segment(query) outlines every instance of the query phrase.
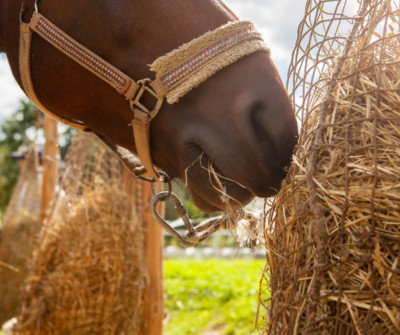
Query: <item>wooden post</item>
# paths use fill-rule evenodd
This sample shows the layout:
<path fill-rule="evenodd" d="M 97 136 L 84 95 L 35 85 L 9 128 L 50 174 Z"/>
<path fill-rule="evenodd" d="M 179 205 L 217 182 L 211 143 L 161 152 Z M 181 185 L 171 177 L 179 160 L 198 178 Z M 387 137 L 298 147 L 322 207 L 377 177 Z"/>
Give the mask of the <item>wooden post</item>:
<path fill-rule="evenodd" d="M 42 219 L 45 219 L 55 188 L 57 184 L 58 172 L 58 160 L 60 156 L 60 150 L 58 146 L 58 135 L 57 128 L 58 122 L 45 114 L 44 119 L 44 130 L 45 144 L 43 154 L 43 173 L 42 196 Z"/>
<path fill-rule="evenodd" d="M 153 197 L 151 189 L 151 184 L 147 182 L 139 182 L 137 189 L 139 190 L 138 195 L 141 193 L 142 214 L 142 224 L 144 236 L 144 247 L 145 257 L 148 274 L 148 283 L 144 290 L 143 300 L 142 327 L 140 335 L 162 335 L 162 322 L 164 318 L 164 285 L 163 262 L 163 258 L 164 238 L 162 228 L 152 217 L 149 209 L 150 202 Z M 159 203 L 158 208 L 158 213 L 163 217 L 165 214 L 164 203 Z M 157 193 L 163 191 L 163 183 L 156 183 L 155 188 Z"/>

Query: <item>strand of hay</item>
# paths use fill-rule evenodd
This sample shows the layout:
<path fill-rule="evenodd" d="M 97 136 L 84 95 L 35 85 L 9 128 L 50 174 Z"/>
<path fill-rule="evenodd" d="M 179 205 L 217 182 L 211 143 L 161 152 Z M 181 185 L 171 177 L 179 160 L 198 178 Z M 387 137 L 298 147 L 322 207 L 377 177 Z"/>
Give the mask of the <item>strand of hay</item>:
<path fill-rule="evenodd" d="M 11 198 L 4 216 L 3 227 L 0 249 L 0 325 L 16 315 L 20 307 L 21 293 L 21 289 L 28 272 L 29 264 L 32 258 L 33 251 L 37 244 L 37 236 L 40 230 L 41 224 L 41 187 L 40 178 L 38 174 L 38 153 L 33 147 L 27 155 L 25 164 L 21 171 Z"/>
<path fill-rule="evenodd" d="M 132 177 L 124 179 L 123 167 L 115 156 L 91 135 L 81 133 L 74 138 L 63 168 L 63 176 L 50 218 L 41 231 L 40 244 L 36 252 L 31 271 L 25 286 L 23 304 L 15 332 L 22 335 L 39 334 L 137 334 L 139 330 L 141 299 L 145 276 L 142 249 L 142 233 L 137 219 L 135 192 L 129 192 L 132 188 Z"/>
<path fill-rule="evenodd" d="M 294 86 L 292 95 L 302 127 L 301 136 L 285 181 L 269 212 L 269 224 L 265 230 L 268 259 L 259 301 L 266 307 L 266 334 L 400 334 L 400 191 L 400 10 L 397 2 L 385 0 L 360 1 L 358 15 L 349 16 L 345 1 L 337 1 L 333 4 L 325 1 L 307 2 L 306 15 L 299 29 L 299 36 L 293 56 L 288 83 Z"/>

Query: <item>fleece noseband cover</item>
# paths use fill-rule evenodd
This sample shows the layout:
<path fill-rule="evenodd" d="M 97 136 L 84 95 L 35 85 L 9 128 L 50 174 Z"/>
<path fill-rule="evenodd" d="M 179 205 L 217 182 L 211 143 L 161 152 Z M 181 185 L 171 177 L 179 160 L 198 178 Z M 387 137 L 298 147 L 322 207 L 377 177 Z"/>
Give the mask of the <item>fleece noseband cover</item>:
<path fill-rule="evenodd" d="M 156 73 L 156 80 L 151 86 L 162 92 L 170 104 L 177 102 L 180 98 L 218 71 L 244 57 L 257 51 L 265 51 L 270 53 L 270 50 L 263 40 L 260 33 L 255 28 L 251 21 L 235 21 L 227 24 L 213 31 L 207 33 L 202 36 L 159 58 L 151 65 L 150 69 Z"/>

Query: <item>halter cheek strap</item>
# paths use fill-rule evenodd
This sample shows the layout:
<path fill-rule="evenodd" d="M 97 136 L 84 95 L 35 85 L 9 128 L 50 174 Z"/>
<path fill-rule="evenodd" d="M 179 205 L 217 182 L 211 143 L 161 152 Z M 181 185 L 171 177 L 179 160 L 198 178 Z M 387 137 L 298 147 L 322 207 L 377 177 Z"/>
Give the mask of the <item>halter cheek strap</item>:
<path fill-rule="evenodd" d="M 85 68 L 110 85 L 129 100 L 133 114 L 132 124 L 136 148 L 140 159 L 144 167 L 154 179 L 161 178 L 154 167 L 151 155 L 150 140 L 150 122 L 159 112 L 165 96 L 169 104 L 175 103 L 184 95 L 221 69 L 245 56 L 258 51 L 265 51 L 269 53 L 269 49 L 250 21 L 238 21 L 232 22 L 207 33 L 202 36 L 159 58 L 151 66 L 151 70 L 156 72 L 156 80 L 147 79 L 136 82 L 128 76 L 83 46 L 48 20 L 42 15 L 37 12 L 37 0 L 35 4 L 35 11 L 29 24 L 22 23 L 22 15 L 25 10 L 23 5 L 20 16 L 20 67 L 21 79 L 26 93 L 36 106 L 51 117 L 72 127 L 85 131 L 91 131 L 103 141 L 123 162 L 133 172 L 138 171 L 139 164 L 129 155 L 128 151 L 112 143 L 80 122 L 63 118 L 49 111 L 40 101 L 35 92 L 31 77 L 30 60 L 32 32 L 35 32 L 59 50 Z M 146 90 L 157 99 L 156 107 L 151 111 L 147 110 L 140 102 L 142 95 Z"/>
<path fill-rule="evenodd" d="M 150 136 L 150 120 L 158 113 L 154 113 L 149 112 L 140 103 L 137 97 L 141 97 L 138 93 L 145 83 L 139 84 L 98 56 L 93 53 L 76 41 L 37 12 L 34 12 L 30 24 L 20 23 L 20 44 L 19 55 L 20 73 L 23 86 L 27 95 L 38 108 L 48 115 L 57 120 L 77 129 L 87 132 L 92 132 L 115 153 L 129 170 L 134 173 L 143 173 L 146 169 L 152 178 L 160 179 L 158 173 L 155 169 L 151 155 L 149 142 Z M 125 95 L 127 99 L 134 101 L 138 100 L 136 104 L 132 106 L 133 114 L 134 118 L 132 123 L 135 143 L 141 163 L 131 154 L 127 150 L 120 147 L 109 141 L 99 134 L 80 122 L 64 118 L 57 115 L 48 110 L 40 101 L 34 89 L 31 76 L 30 61 L 32 34 L 34 31 L 66 55 L 84 67 L 116 89 L 119 93 Z M 139 124 L 151 114 L 151 119 L 139 127 Z M 157 112 L 161 106 L 162 98 L 158 97 Z M 141 107 L 145 112 L 140 109 Z"/>
<path fill-rule="evenodd" d="M 32 32 L 27 24 L 22 23 L 20 26 L 20 34 L 19 57 L 19 61 L 20 73 L 23 86 L 27 95 L 34 104 L 41 110 L 48 115 L 56 120 L 64 123 L 67 125 L 83 131 L 90 131 L 90 129 L 84 125 L 78 122 L 60 117 L 50 111 L 42 104 L 37 96 L 32 83 L 30 67 L 30 61 Z"/>
<path fill-rule="evenodd" d="M 42 37 L 66 55 L 78 63 L 109 84 L 121 94 L 125 95 L 128 100 L 133 99 L 140 88 L 133 80 L 110 64 L 93 53 L 57 27 L 38 12 L 34 12 L 28 27 Z"/>

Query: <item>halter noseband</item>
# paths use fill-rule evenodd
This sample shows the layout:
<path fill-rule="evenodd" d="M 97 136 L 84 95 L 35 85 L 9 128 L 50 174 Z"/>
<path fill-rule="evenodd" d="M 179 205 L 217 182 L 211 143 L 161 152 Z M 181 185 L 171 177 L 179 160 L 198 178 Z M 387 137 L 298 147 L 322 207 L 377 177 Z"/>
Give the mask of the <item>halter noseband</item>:
<path fill-rule="evenodd" d="M 155 168 L 152 160 L 149 140 L 150 122 L 156 116 L 162 105 L 165 96 L 170 104 L 177 102 L 180 98 L 218 71 L 241 58 L 257 51 L 269 51 L 261 36 L 250 21 L 239 21 L 231 22 L 192 41 L 164 56 L 157 59 L 151 66 L 151 70 L 157 72 L 155 81 L 148 79 L 140 80 L 136 82 L 128 76 L 89 50 L 69 36 L 38 12 L 37 0 L 35 0 L 35 11 L 29 24 L 22 23 L 22 16 L 26 6 L 22 5 L 20 16 L 20 75 L 26 93 L 35 105 L 44 112 L 55 119 L 75 128 L 85 131 L 92 131 L 121 159 L 131 172 L 138 172 L 137 165 L 127 150 L 117 146 L 79 121 L 65 119 L 49 111 L 40 101 L 35 92 L 32 81 L 30 67 L 30 56 L 32 32 L 35 32 L 66 55 L 112 86 L 129 100 L 134 117 L 132 123 L 135 142 L 139 157 L 144 167 L 153 178 L 160 179 L 159 175 Z M 140 103 L 142 95 L 146 91 L 153 95 L 158 100 L 155 107 L 151 112 Z"/>

